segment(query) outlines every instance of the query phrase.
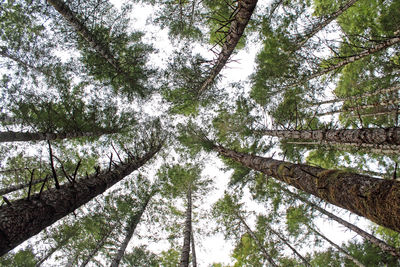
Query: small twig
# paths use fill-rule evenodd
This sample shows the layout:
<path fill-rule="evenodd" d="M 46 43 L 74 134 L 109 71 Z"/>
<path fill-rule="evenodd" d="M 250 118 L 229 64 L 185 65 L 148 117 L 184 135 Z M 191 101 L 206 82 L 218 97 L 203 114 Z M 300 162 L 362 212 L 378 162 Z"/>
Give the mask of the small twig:
<path fill-rule="evenodd" d="M 48 139 L 48 144 L 50 157 L 51 169 L 52 169 L 53 177 L 55 181 L 55 187 L 58 189 L 60 189 L 60 186 L 57 178 L 57 174 L 55 168 L 54 169 L 53 155 L 51 145 L 49 140 Z"/>
<path fill-rule="evenodd" d="M 61 168 L 67 180 L 71 183 L 72 183 L 72 179 L 67 173 L 62 162 L 58 157 L 54 156 L 53 157 L 57 159 L 57 161 L 61 164 Z"/>
<path fill-rule="evenodd" d="M 76 167 L 74 172 L 72 181 L 75 182 L 78 170 L 81 164 L 82 159 L 79 159 L 79 160 Z"/>
<path fill-rule="evenodd" d="M 11 202 L 4 196 L 3 195 L 3 200 L 8 204 L 6 205 L 12 206 Z"/>
<path fill-rule="evenodd" d="M 42 185 L 38 195 L 38 199 L 40 199 L 41 194 L 48 179 L 49 175 L 47 174 L 45 178 L 45 180 Z"/>
<path fill-rule="evenodd" d="M 30 198 L 31 191 L 34 174 L 35 170 L 34 168 L 31 173 L 30 181 L 29 186 L 27 200 L 31 199 Z"/>
<path fill-rule="evenodd" d="M 122 165 L 123 163 L 123 162 L 119 155 L 112 142 L 111 141 L 111 145 L 113 149 L 117 155 L 117 156 L 119 159 Z"/>
<path fill-rule="evenodd" d="M 398 164 L 396 161 L 393 175 L 393 180 L 396 180 L 397 176 L 397 172 L 396 174 L 397 170 Z"/>

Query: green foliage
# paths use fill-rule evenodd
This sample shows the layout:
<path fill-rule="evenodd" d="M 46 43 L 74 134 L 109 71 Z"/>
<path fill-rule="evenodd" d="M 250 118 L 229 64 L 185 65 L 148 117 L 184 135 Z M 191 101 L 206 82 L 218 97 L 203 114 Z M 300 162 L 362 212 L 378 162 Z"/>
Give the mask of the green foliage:
<path fill-rule="evenodd" d="M 174 267 L 179 266 L 180 258 L 180 252 L 174 249 L 168 249 L 170 250 L 161 252 L 161 255 L 160 260 L 161 266 L 170 267 Z"/>
<path fill-rule="evenodd" d="M 37 260 L 33 251 L 32 252 L 32 248 L 28 247 L 28 248 L 21 250 L 20 250 L 14 254 L 9 254 L 5 256 L 0 259 L 0 266 L 6 267 L 10 266 L 17 267 L 32 267 L 36 266 Z"/>

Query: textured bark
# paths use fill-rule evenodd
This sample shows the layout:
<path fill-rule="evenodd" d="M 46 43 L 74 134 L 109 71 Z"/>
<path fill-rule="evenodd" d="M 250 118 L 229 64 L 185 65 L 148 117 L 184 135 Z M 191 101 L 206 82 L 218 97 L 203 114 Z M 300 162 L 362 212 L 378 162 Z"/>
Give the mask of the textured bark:
<path fill-rule="evenodd" d="M 266 223 L 265 225 L 269 230 L 270 231 L 274 234 L 286 245 L 292 250 L 294 254 L 298 256 L 303 262 L 305 266 L 307 266 L 311 267 L 311 265 L 296 249 L 283 237 L 268 224 Z"/>
<path fill-rule="evenodd" d="M 207 78 L 202 84 L 199 89 L 199 94 L 208 89 L 216 77 L 224 67 L 239 41 L 247 25 L 256 6 L 258 0 L 238 0 L 238 11 L 234 19 L 231 23 L 230 28 L 226 37 L 226 40 L 219 55 L 216 63 L 210 72 Z"/>
<path fill-rule="evenodd" d="M 8 205 L 0 207 L 0 254 L 2 255 L 15 247 L 27 239 L 37 234 L 42 230 L 73 211 L 103 192 L 143 165 L 155 155 L 161 148 L 162 144 L 159 143 L 149 148 L 149 151 L 141 157 L 127 160 L 122 164 L 116 166 L 110 171 L 101 171 L 98 173 L 76 181 L 72 184 L 69 183 L 61 185 L 60 189 L 50 189 L 39 194 L 32 195 L 30 200 L 23 199 L 17 200 Z"/>
<path fill-rule="evenodd" d="M 128 226 L 128 228 L 125 234 L 125 237 L 122 243 L 119 248 L 117 253 L 112 261 L 111 265 L 109 266 L 114 267 L 118 267 L 123 257 L 127 247 L 132 237 L 137 226 L 141 220 L 141 218 L 144 212 L 145 211 L 150 200 L 153 196 L 154 194 L 152 191 L 146 198 L 141 208 L 137 213 L 133 214 L 130 218 L 130 222 Z"/>
<path fill-rule="evenodd" d="M 193 228 L 191 225 L 191 242 L 192 258 L 192 267 L 197 267 L 197 260 L 195 246 L 194 236 L 193 232 Z"/>
<path fill-rule="evenodd" d="M 257 237 L 255 234 L 247 224 L 240 214 L 236 213 L 235 214 L 236 216 L 241 222 L 245 227 L 247 232 L 256 243 L 259 248 L 268 261 L 272 266 L 276 267 L 278 266 L 268 252 L 264 247 L 261 242 Z"/>
<path fill-rule="evenodd" d="M 399 107 L 395 107 L 393 108 L 387 108 L 383 110 L 379 110 L 366 113 L 359 113 L 352 115 L 351 114 L 346 117 L 352 118 L 367 117 L 375 117 L 383 115 L 398 115 L 399 109 Z"/>
<path fill-rule="evenodd" d="M 324 130 L 267 130 L 263 131 L 265 135 L 274 136 L 285 139 L 296 139 L 316 141 L 332 144 L 332 142 L 338 144 L 343 144 L 355 146 L 365 145 L 369 145 L 390 146 L 388 148 L 393 145 L 398 147 L 400 144 L 400 127 L 393 127 L 389 128 L 376 128 L 354 129 Z"/>
<path fill-rule="evenodd" d="M 357 226 L 346 221 L 326 210 L 299 195 L 294 193 L 287 189 L 281 186 L 281 190 L 287 193 L 295 198 L 300 200 L 313 208 L 317 210 L 321 213 L 327 216 L 331 219 L 339 223 L 358 234 L 362 237 L 378 247 L 382 250 L 400 259 L 400 250 L 396 249 L 385 242 L 379 239 L 358 227 Z"/>
<path fill-rule="evenodd" d="M 0 195 L 2 195 L 16 191 L 24 188 L 29 187 L 30 183 L 25 183 L 23 184 L 19 184 L 11 186 L 6 188 L 0 189 Z M 35 180 L 37 181 L 32 181 L 32 186 L 43 182 L 47 179 L 43 178 L 45 179 Z"/>
<path fill-rule="evenodd" d="M 346 112 L 350 112 L 359 110 L 363 110 L 373 108 L 380 108 L 395 105 L 397 105 L 400 101 L 399 99 L 390 99 L 392 100 L 387 100 L 380 102 L 371 104 L 367 104 L 358 106 L 344 107 L 337 109 L 325 112 L 315 114 L 317 115 L 315 116 L 320 116 L 331 115 Z"/>
<path fill-rule="evenodd" d="M 400 232 L 400 182 L 392 180 L 385 180 L 338 170 L 329 170 L 303 164 L 295 164 L 288 162 L 242 153 L 227 149 L 221 146 L 214 146 L 213 149 L 222 155 L 232 159 L 245 166 L 254 170 L 262 172 L 298 189 L 306 192 L 337 206 L 341 207 L 366 218 L 378 224 L 399 232 Z"/>
<path fill-rule="evenodd" d="M 114 133 L 116 131 L 104 130 L 105 131 L 93 132 L 80 132 L 58 133 L 42 133 L 20 132 L 14 132 L 10 131 L 6 132 L 0 132 L 0 142 L 7 142 L 30 141 L 53 140 L 59 140 L 63 139 L 72 138 L 87 137 L 100 136 L 104 134 Z"/>
<path fill-rule="evenodd" d="M 343 249 L 335 243 L 326 237 L 310 226 L 308 225 L 307 227 L 313 232 L 319 236 L 321 237 L 338 250 L 343 253 L 346 257 L 354 262 L 357 266 L 362 267 L 366 267 L 365 265 L 360 262 L 349 253 L 345 250 Z"/>
<path fill-rule="evenodd" d="M 358 0 L 349 0 L 345 5 L 341 6 L 338 10 L 331 14 L 324 20 L 316 24 L 315 24 L 307 31 L 302 35 L 297 37 L 296 38 L 294 43 L 296 43 L 296 50 L 300 48 L 312 37 L 317 33 L 328 25 L 339 16 L 354 4 Z"/>
<path fill-rule="evenodd" d="M 77 33 L 79 33 L 89 44 L 89 45 L 105 59 L 106 59 L 108 63 L 112 65 L 117 72 L 122 72 L 120 66 L 118 62 L 111 53 L 108 48 L 104 47 L 101 43 L 90 31 L 86 26 L 74 13 L 66 4 L 63 0 L 46 0 L 51 5 L 60 13 L 62 17 L 66 20 L 73 26 Z"/>
<path fill-rule="evenodd" d="M 192 232 L 191 226 L 192 220 L 191 216 L 192 210 L 192 204 L 191 185 L 189 185 L 187 195 L 187 204 L 186 215 L 184 231 L 184 241 L 182 249 L 180 263 L 180 267 L 188 267 L 189 265 L 189 260 L 191 237 L 191 230 Z"/>
<path fill-rule="evenodd" d="M 371 92 L 366 92 L 360 95 L 356 95 L 348 97 L 343 98 L 339 98 L 328 100 L 312 103 L 311 106 L 319 106 L 325 104 L 331 104 L 344 101 L 351 101 L 356 100 L 362 98 L 370 97 L 372 96 L 379 95 L 395 91 L 400 90 L 400 86 L 396 85 L 391 87 L 375 91 Z"/>
<path fill-rule="evenodd" d="M 107 231 L 103 237 L 97 243 L 95 247 L 89 254 L 81 264 L 80 267 L 85 267 L 92 259 L 104 245 L 108 238 L 114 230 L 115 226 L 111 226 Z"/>

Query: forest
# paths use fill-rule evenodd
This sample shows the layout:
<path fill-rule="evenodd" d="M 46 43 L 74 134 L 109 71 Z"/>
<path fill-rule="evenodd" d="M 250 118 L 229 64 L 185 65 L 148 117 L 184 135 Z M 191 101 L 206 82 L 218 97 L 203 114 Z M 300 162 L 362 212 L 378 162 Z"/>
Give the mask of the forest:
<path fill-rule="evenodd" d="M 0 214 L 0 266 L 24 267 L 35 266 L 112 266 L 194 267 L 331 266 L 400 266 L 400 129 L 399 125 L 400 91 L 400 0 L 32 0 L 0 0 Z"/>

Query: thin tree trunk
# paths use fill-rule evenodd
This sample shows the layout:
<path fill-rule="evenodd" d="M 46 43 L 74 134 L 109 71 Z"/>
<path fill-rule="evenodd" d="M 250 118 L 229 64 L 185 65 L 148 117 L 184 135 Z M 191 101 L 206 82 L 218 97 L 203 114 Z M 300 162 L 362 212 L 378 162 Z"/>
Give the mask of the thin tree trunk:
<path fill-rule="evenodd" d="M 81 264 L 80 267 L 85 267 L 98 252 L 104 245 L 108 238 L 114 230 L 115 226 L 110 226 L 110 229 L 108 229 L 104 236 L 98 241 L 95 247 L 89 254 Z"/>
<path fill-rule="evenodd" d="M 63 240 L 63 242 L 58 243 L 55 247 L 51 248 L 46 255 L 37 262 L 35 266 L 38 267 L 40 267 L 43 263 L 44 262 L 51 257 L 54 253 L 55 252 L 63 246 L 65 245 L 69 238 L 65 240 Z"/>
<path fill-rule="evenodd" d="M 292 250 L 294 254 L 295 254 L 302 260 L 305 265 L 311 267 L 311 265 L 296 249 L 283 237 L 276 231 L 267 223 L 265 225 L 269 230 L 270 231 L 274 234 L 285 244 Z"/>
<path fill-rule="evenodd" d="M 195 246 L 194 236 L 193 232 L 193 228 L 191 225 L 191 242 L 192 258 L 192 267 L 197 267 L 197 260 Z"/>
<path fill-rule="evenodd" d="M 376 111 L 365 113 L 360 113 L 352 115 L 351 114 L 347 117 L 352 118 L 366 117 L 370 117 L 375 116 L 373 117 L 384 115 L 391 115 L 391 114 L 395 115 L 398 113 L 399 109 L 399 107 L 395 107 L 393 108 L 389 108 L 385 110 Z"/>
<path fill-rule="evenodd" d="M 238 11 L 234 19 L 231 23 L 230 28 L 226 37 L 226 40 L 218 57 L 217 61 L 212 69 L 209 74 L 207 78 L 202 84 L 199 89 L 199 94 L 208 89 L 213 82 L 216 77 L 224 67 L 239 41 L 245 29 L 256 6 L 258 0 L 241 0 L 237 1 L 238 5 Z"/>
<path fill-rule="evenodd" d="M 46 190 L 40 194 L 32 195 L 29 200 L 25 199 L 16 200 L 9 205 L 0 207 L 0 254 L 1 256 L 32 236 L 37 234 L 42 230 L 75 210 L 112 186 L 142 166 L 156 154 L 161 148 L 162 142 L 156 144 L 152 144 L 147 153 L 141 157 L 133 158 L 129 158 L 122 164 L 117 165 L 111 170 L 99 171 L 94 174 L 70 183 L 61 185 L 59 189 L 54 188 Z"/>
<path fill-rule="evenodd" d="M 247 224 L 245 220 L 236 212 L 235 214 L 236 216 L 242 223 L 245 227 L 247 232 L 252 238 L 256 243 L 259 248 L 262 252 L 270 264 L 275 267 L 279 267 L 278 266 L 268 252 L 264 247 L 261 242 L 257 237 L 255 234 Z"/>
<path fill-rule="evenodd" d="M 371 128 L 359 129 L 319 130 L 264 130 L 263 133 L 269 136 L 274 136 L 285 139 L 299 139 L 304 140 L 317 141 L 332 144 L 332 143 L 349 145 L 354 146 L 366 145 L 367 146 L 373 145 L 373 147 L 378 146 L 389 146 L 385 148 L 392 146 L 400 146 L 400 127 L 393 127 L 389 128 Z"/>
<path fill-rule="evenodd" d="M 336 11 L 328 16 L 328 18 L 318 23 L 313 25 L 310 29 L 303 34 L 297 37 L 296 38 L 294 43 L 296 43 L 296 50 L 297 50 L 303 46 L 307 41 L 317 33 L 328 25 L 339 16 L 343 13 L 354 4 L 358 0 L 349 0 L 346 4 L 342 6 Z"/>
<path fill-rule="evenodd" d="M 328 211 L 324 209 L 305 198 L 281 186 L 281 190 L 295 198 L 300 200 L 321 213 L 327 216 L 331 219 L 339 223 L 358 234 L 362 237 L 381 249 L 383 251 L 387 252 L 395 257 L 400 258 L 400 250 L 393 247 L 388 244 L 365 231 L 355 225 L 350 223 Z"/>
<path fill-rule="evenodd" d="M 184 231 L 184 241 L 182 249 L 180 263 L 180 267 L 188 267 L 189 263 L 190 246 L 191 228 L 191 224 L 192 220 L 191 216 L 192 210 L 192 205 L 191 184 L 189 184 L 187 195 L 187 202 L 186 217 Z"/>
<path fill-rule="evenodd" d="M 58 140 L 70 138 L 89 137 L 96 136 L 100 136 L 104 134 L 114 133 L 114 131 L 104 130 L 105 131 L 93 132 L 80 132 L 58 133 L 42 133 L 20 132 L 14 132 L 10 131 L 6 132 L 0 132 L 0 142 L 8 142 L 29 141 L 52 140 Z"/>
<path fill-rule="evenodd" d="M 371 104 L 367 104 L 358 106 L 344 107 L 338 109 L 320 113 L 318 113 L 315 115 L 319 117 L 322 116 L 331 115 L 339 113 L 350 112 L 358 110 L 363 110 L 371 108 L 380 108 L 398 104 L 400 101 L 399 99 L 390 99 L 392 100 L 387 100 L 383 102 L 380 102 Z"/>
<path fill-rule="evenodd" d="M 338 250 L 343 253 L 346 257 L 354 262 L 357 266 L 362 267 L 367 267 L 355 258 L 349 253 L 345 250 L 339 246 L 322 234 L 318 232 L 318 231 L 311 227 L 312 226 L 307 225 L 308 228 L 313 232 L 324 239 L 325 240 Z"/>
<path fill-rule="evenodd" d="M 344 101 L 351 101 L 366 97 L 370 97 L 372 96 L 379 95 L 391 92 L 398 90 L 400 90 L 400 86 L 396 85 L 391 87 L 375 91 L 371 92 L 366 92 L 360 95 L 356 95 L 348 97 L 340 98 L 339 98 L 328 100 L 312 103 L 311 106 L 319 106 L 325 104 L 331 104 Z"/>
<path fill-rule="evenodd" d="M 154 195 L 154 192 L 150 192 L 144 201 L 144 202 L 140 210 L 129 218 L 129 223 L 128 228 L 126 232 L 124 240 L 120 246 L 117 253 L 112 261 L 112 262 L 110 266 L 113 267 L 118 267 L 128 245 L 132 237 L 137 226 L 141 220 L 141 218 L 144 212 L 145 211 L 150 200 Z"/>
<path fill-rule="evenodd" d="M 242 153 L 227 149 L 221 146 L 214 145 L 213 149 L 222 155 L 231 159 L 251 169 L 262 172 L 279 180 L 326 201 L 334 205 L 341 207 L 366 218 L 378 224 L 399 232 L 400 232 L 400 182 L 392 180 L 385 180 L 343 171 L 335 170 L 329 170 L 302 164 L 295 164 L 288 162 Z"/>
<path fill-rule="evenodd" d="M 59 12 L 61 16 L 65 19 L 73 26 L 77 33 L 79 33 L 89 44 L 94 50 L 100 54 L 103 58 L 107 60 L 107 62 L 113 66 L 117 72 L 122 72 L 120 66 L 118 62 L 111 53 L 108 48 L 104 47 L 90 31 L 82 21 L 78 18 L 76 16 L 73 11 L 69 8 L 65 2 L 61 0 L 47 0 L 47 2 L 55 8 Z"/>
<path fill-rule="evenodd" d="M 6 188 L 0 189 L 0 195 L 4 195 L 8 193 L 14 192 L 16 191 L 24 188 L 29 187 L 30 183 L 25 183 L 23 184 L 19 184 L 11 186 Z M 32 186 L 43 182 L 47 179 L 45 178 L 43 179 L 32 181 Z"/>
<path fill-rule="evenodd" d="M 313 73 L 297 82 L 288 85 L 281 88 L 278 92 L 282 92 L 289 88 L 299 86 L 310 80 L 328 73 L 334 70 L 338 69 L 363 58 L 370 55 L 388 48 L 400 42 L 400 36 L 394 36 L 396 37 L 389 38 L 382 42 L 374 46 L 364 50 L 359 53 L 358 54 L 346 57 L 341 61 L 335 64 L 333 64 L 329 67 Z"/>

